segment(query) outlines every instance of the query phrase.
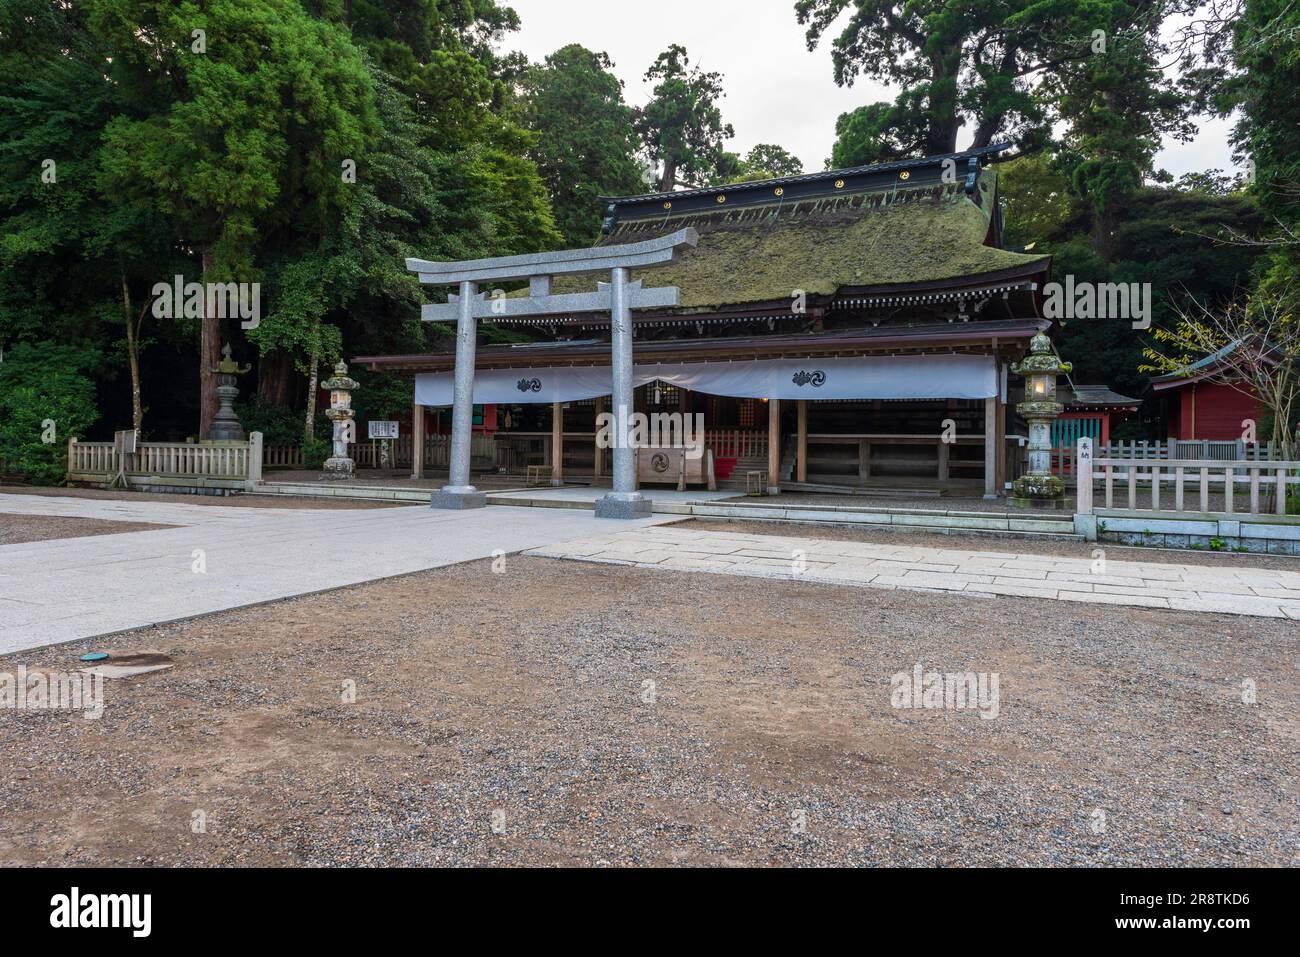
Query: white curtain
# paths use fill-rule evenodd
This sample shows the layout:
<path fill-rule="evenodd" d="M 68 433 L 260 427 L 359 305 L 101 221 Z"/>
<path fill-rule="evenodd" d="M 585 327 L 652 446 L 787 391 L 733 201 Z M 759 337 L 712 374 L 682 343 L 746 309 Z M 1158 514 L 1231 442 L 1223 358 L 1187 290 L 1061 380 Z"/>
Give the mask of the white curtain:
<path fill-rule="evenodd" d="M 740 360 L 728 362 L 637 364 L 634 368 L 634 383 L 638 386 L 658 380 L 695 391 L 729 397 L 795 399 L 985 399 L 999 394 L 1001 384 L 993 356 L 929 355 L 807 359 Z M 613 391 L 610 367 L 544 367 L 481 371 L 475 376 L 474 402 L 484 404 L 568 402 L 608 395 Z M 450 406 L 453 401 L 453 373 L 417 375 L 415 402 L 427 406 Z"/>
<path fill-rule="evenodd" d="M 478 404 L 515 404 L 569 402 L 612 394 L 612 377 L 610 367 L 545 367 L 478 371 L 475 378 L 473 399 Z M 431 407 L 453 405 L 454 377 L 452 373 L 421 374 L 416 377 L 415 403 Z"/>
<path fill-rule="evenodd" d="M 658 379 L 677 386 L 714 395 L 736 397 L 790 399 L 982 399 L 997 395 L 999 383 L 992 356 L 900 356 L 769 360 L 650 365 L 636 365 L 637 384 Z"/>

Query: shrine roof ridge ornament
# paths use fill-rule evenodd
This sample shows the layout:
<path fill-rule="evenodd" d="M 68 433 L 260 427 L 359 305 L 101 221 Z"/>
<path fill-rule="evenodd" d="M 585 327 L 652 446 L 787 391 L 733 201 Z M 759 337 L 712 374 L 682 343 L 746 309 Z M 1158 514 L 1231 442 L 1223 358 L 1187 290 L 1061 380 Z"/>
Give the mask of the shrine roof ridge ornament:
<path fill-rule="evenodd" d="M 466 282 L 505 281 L 605 271 L 617 268 L 634 268 L 661 265 L 672 262 L 681 248 L 696 245 L 700 236 L 694 228 L 685 228 L 669 235 L 637 243 L 480 259 L 457 262 L 436 262 L 411 258 L 406 261 L 407 269 L 418 274 L 420 283 L 436 285 L 456 285 Z"/>

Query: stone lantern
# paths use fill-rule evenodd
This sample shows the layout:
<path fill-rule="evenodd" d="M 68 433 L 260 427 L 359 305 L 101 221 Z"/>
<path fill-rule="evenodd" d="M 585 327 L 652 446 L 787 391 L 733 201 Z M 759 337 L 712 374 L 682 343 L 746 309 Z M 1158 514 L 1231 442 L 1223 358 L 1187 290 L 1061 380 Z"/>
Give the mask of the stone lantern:
<path fill-rule="evenodd" d="M 217 442 L 242 442 L 247 437 L 233 408 L 233 403 L 240 391 L 237 386 L 237 376 L 245 374 L 252 369 L 250 365 L 240 366 L 233 360 L 231 344 L 227 343 L 222 350 L 222 359 L 213 371 L 216 375 L 217 383 L 215 390 L 220 406 L 209 427 L 207 440 Z"/>
<path fill-rule="evenodd" d="M 323 388 L 330 390 L 330 406 L 325 415 L 333 422 L 333 455 L 323 463 L 324 473 L 321 478 L 344 480 L 354 478 L 355 464 L 348 455 L 348 444 L 355 440 L 354 411 L 351 406 L 351 392 L 359 387 L 359 383 L 347 375 L 347 364 L 340 360 L 335 367 L 333 376 L 322 383 Z"/>
<path fill-rule="evenodd" d="M 1057 375 L 1072 371 L 1072 365 L 1061 361 L 1056 355 L 1047 334 L 1039 333 L 1031 339 L 1030 354 L 1012 370 L 1026 379 L 1025 396 L 1016 409 L 1029 422 L 1029 472 L 1013 482 L 1014 495 L 1012 502 L 1017 505 L 1043 507 L 1065 507 L 1064 484 L 1060 478 L 1051 474 L 1051 425 L 1064 409 L 1057 399 Z"/>

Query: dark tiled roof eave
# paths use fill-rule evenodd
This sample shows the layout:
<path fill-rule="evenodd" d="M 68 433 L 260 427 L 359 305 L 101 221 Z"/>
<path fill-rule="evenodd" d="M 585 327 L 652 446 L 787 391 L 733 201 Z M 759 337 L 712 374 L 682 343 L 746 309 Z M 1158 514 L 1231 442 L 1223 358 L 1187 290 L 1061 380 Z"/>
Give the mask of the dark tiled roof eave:
<path fill-rule="evenodd" d="M 1002 344 L 1026 340 L 1050 327 L 1050 320 L 1029 318 L 973 322 L 959 325 L 945 323 L 902 327 L 893 326 L 835 330 L 828 332 L 708 339 L 680 339 L 636 343 L 636 359 L 672 360 L 674 355 L 685 357 L 680 361 L 742 360 L 786 353 L 797 355 L 865 354 L 881 350 L 912 351 L 951 351 L 974 348 L 987 351 L 995 340 Z M 605 365 L 610 361 L 610 343 L 585 341 L 581 343 L 533 343 L 516 346 L 492 346 L 478 349 L 476 367 L 510 368 L 519 363 L 544 362 L 550 365 Z M 454 352 L 403 356 L 357 356 L 350 361 L 377 371 L 441 371 L 454 367 Z"/>
<path fill-rule="evenodd" d="M 1142 400 L 1117 393 L 1105 386 L 1094 386 L 1076 385 L 1073 390 L 1067 388 L 1061 391 L 1065 393 L 1060 400 L 1067 408 L 1111 408 L 1128 407 L 1135 408 L 1140 405 Z"/>

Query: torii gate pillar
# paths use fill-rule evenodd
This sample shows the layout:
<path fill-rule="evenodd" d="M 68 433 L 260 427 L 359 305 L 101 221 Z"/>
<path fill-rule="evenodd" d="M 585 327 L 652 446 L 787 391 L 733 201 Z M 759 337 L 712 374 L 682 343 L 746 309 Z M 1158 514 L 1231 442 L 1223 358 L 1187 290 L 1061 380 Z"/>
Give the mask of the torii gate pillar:
<path fill-rule="evenodd" d="M 635 450 L 632 445 L 630 417 L 633 411 L 633 336 L 628 298 L 628 268 L 616 267 L 611 270 L 611 357 L 613 386 L 612 401 L 614 419 L 613 490 L 595 503 L 596 517 L 623 519 L 646 517 L 652 514 L 652 503 L 637 490 Z"/>
<path fill-rule="evenodd" d="M 477 282 L 462 280 L 459 284 L 455 378 L 454 383 L 452 429 L 448 485 L 434 492 L 431 497 L 431 507 L 443 509 L 466 509 L 486 507 L 486 494 L 477 490 L 471 483 L 471 461 L 473 414 L 473 389 L 475 366 L 477 326 L 473 311 L 478 291 Z"/>

